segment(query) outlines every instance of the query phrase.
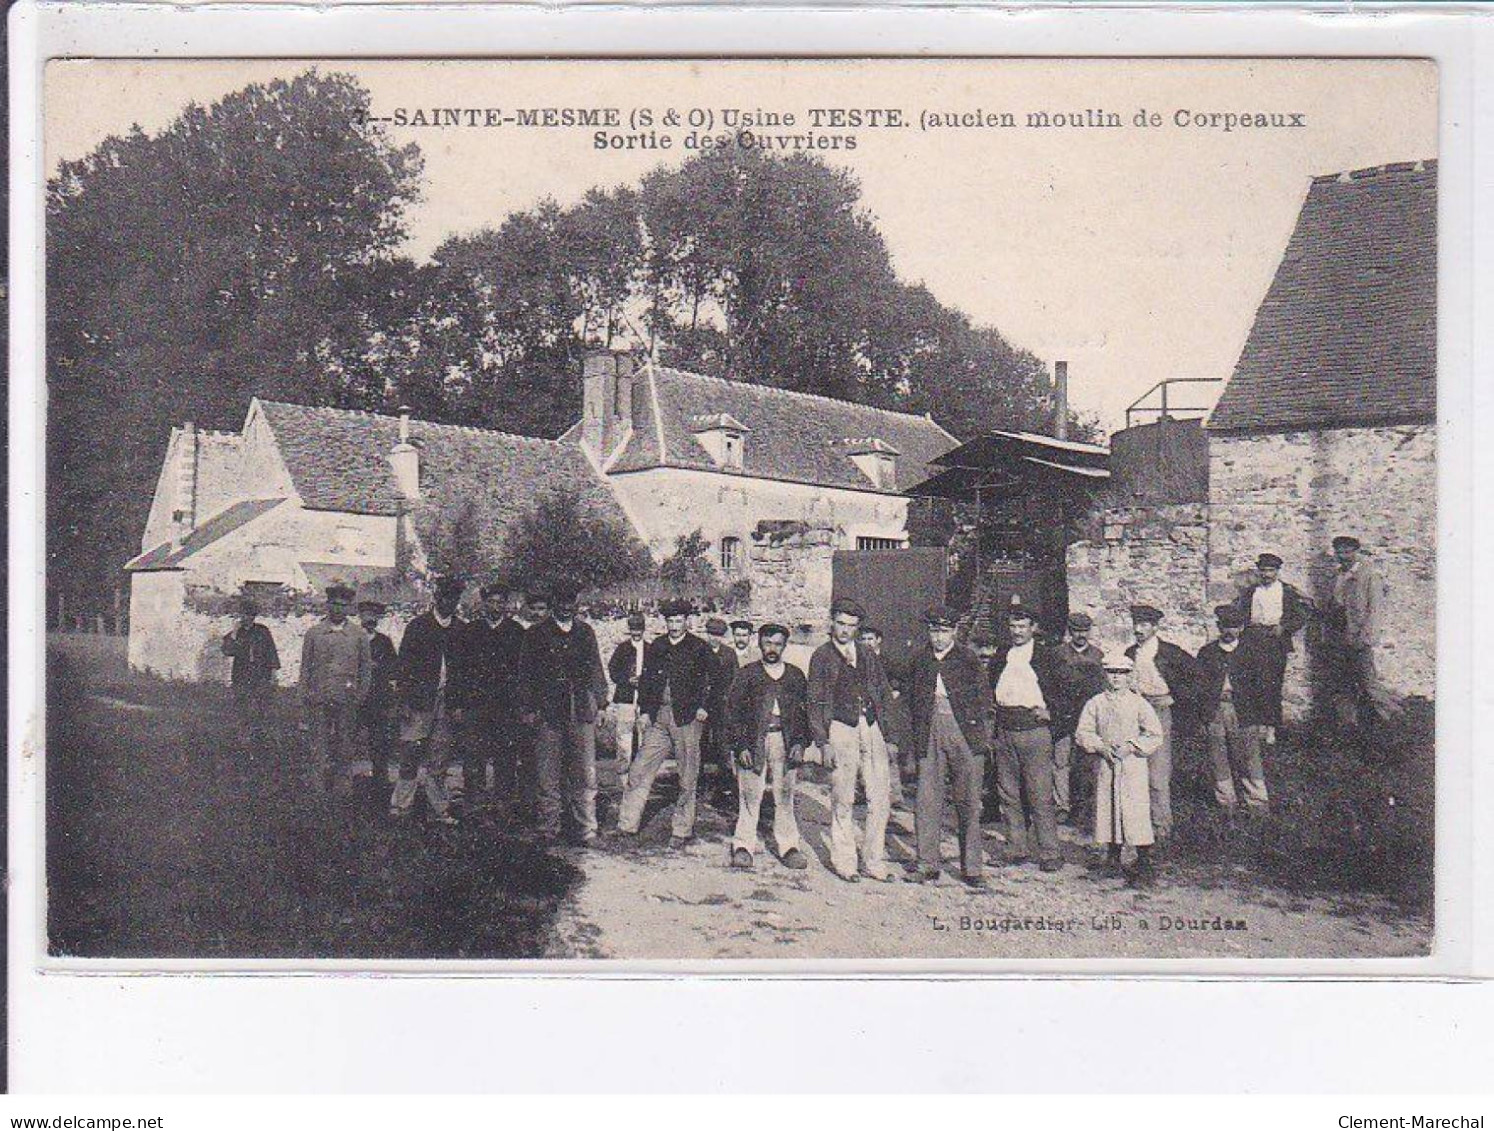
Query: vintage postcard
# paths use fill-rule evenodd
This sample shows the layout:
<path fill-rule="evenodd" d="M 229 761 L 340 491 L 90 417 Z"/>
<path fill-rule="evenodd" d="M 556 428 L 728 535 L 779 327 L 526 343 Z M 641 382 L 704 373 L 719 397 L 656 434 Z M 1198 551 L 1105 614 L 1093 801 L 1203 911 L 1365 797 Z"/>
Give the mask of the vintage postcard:
<path fill-rule="evenodd" d="M 1415 958 L 1433 952 L 1437 561 L 1438 64 L 1425 59 L 221 60 L 52 59 L 43 90 L 46 184 L 46 941 L 52 960 L 422 960 L 708 962 L 1071 960 Z"/>

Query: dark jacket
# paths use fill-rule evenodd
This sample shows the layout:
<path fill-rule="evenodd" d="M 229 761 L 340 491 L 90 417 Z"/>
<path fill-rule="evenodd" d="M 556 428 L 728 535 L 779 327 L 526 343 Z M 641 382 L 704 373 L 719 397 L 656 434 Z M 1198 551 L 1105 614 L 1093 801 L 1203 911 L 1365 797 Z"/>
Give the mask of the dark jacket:
<path fill-rule="evenodd" d="M 828 743 L 830 723 L 836 721 L 855 727 L 864 711 L 870 721 L 879 723 L 886 717 L 891 699 L 891 687 L 880 659 L 868 649 L 856 646 L 857 665 L 854 669 L 842 656 L 832 641 L 825 641 L 811 656 L 808 677 L 809 721 L 815 743 L 821 745 Z"/>
<path fill-rule="evenodd" d="M 631 704 L 636 702 L 638 688 L 633 679 L 639 651 L 647 647 L 644 641 L 636 644 L 629 637 L 618 644 L 609 658 L 607 669 L 609 678 L 614 687 L 612 702 L 619 704 Z"/>
<path fill-rule="evenodd" d="M 1169 641 L 1159 639 L 1155 664 L 1159 672 L 1168 685 L 1173 701 L 1173 712 L 1175 729 L 1182 729 L 1197 720 L 1198 684 L 1197 662 L 1195 657 L 1179 646 Z M 1134 643 L 1126 649 L 1126 655 L 1134 659 L 1138 646 Z"/>
<path fill-rule="evenodd" d="M 1033 649 L 1032 666 L 1050 718 L 1048 725 L 1053 728 L 1062 711 L 1065 694 L 1063 663 L 1051 646 L 1036 641 Z M 1007 665 L 1009 645 L 999 651 L 989 664 L 988 685 L 993 694 Z M 998 709 L 998 727 L 1000 722 Z"/>
<path fill-rule="evenodd" d="M 772 705 L 776 697 L 785 746 L 790 764 L 799 764 L 804 749 L 811 741 L 807 704 L 808 686 L 804 673 L 794 665 L 785 663 L 783 675 L 775 681 L 768 675 L 761 660 L 738 670 L 729 690 L 725 710 L 730 751 L 751 751 L 754 770 L 760 772 L 766 764 L 765 741 L 773 720 Z"/>
<path fill-rule="evenodd" d="M 709 712 L 714 698 L 718 667 L 709 645 L 699 637 L 687 632 L 676 645 L 665 634 L 647 643 L 644 656 L 644 668 L 639 682 L 638 703 L 640 713 L 655 719 L 660 709 L 665 685 L 669 684 L 674 720 L 681 726 L 695 721 L 696 712 L 703 707 Z"/>
<path fill-rule="evenodd" d="M 269 629 L 263 623 L 255 622 L 246 629 L 238 626 L 222 639 L 222 652 L 232 658 L 230 680 L 233 687 L 260 688 L 271 686 L 280 665 L 278 653 Z"/>
<path fill-rule="evenodd" d="M 1293 638 L 1312 618 L 1312 605 L 1294 586 L 1283 582 L 1281 632 L 1278 639 L 1283 650 L 1289 652 L 1294 649 Z M 1249 585 L 1242 590 L 1236 601 L 1236 607 L 1245 618 L 1249 626 L 1256 585 Z"/>
<path fill-rule="evenodd" d="M 1243 725 L 1273 725 L 1272 660 L 1266 651 L 1267 643 L 1259 638 L 1242 637 L 1237 648 L 1227 653 L 1216 639 L 1201 647 L 1195 663 L 1194 708 L 1201 723 L 1208 723 L 1218 708 L 1226 675 L 1230 678 L 1231 697 L 1239 722 Z"/>
<path fill-rule="evenodd" d="M 369 634 L 370 655 L 372 664 L 372 674 L 369 694 L 364 705 L 370 713 L 382 714 L 391 710 L 395 703 L 398 662 L 398 653 L 390 637 L 383 632 L 375 631 Z"/>
<path fill-rule="evenodd" d="M 448 699 L 454 706 L 478 707 L 493 711 L 510 707 L 517 687 L 519 662 L 525 635 L 524 627 L 508 617 L 493 626 L 483 617 L 464 624 L 458 638 L 457 680 Z"/>
<path fill-rule="evenodd" d="M 534 714 L 542 724 L 556 726 L 566 721 L 594 721 L 597 713 L 606 702 L 608 687 L 595 632 L 589 624 L 577 617 L 569 631 L 563 631 L 552 618 L 533 625 L 525 635 L 519 670 L 519 698 L 525 710 Z"/>
<path fill-rule="evenodd" d="M 922 647 L 915 656 L 909 678 L 908 700 L 912 716 L 913 752 L 920 758 L 927 755 L 936 703 L 937 683 L 941 676 L 953 712 L 966 742 L 974 754 L 981 756 L 989 754 L 993 721 L 992 702 L 981 659 L 968 647 L 957 643 L 940 661 L 929 646 Z"/>
<path fill-rule="evenodd" d="M 447 687 L 451 687 L 454 678 L 458 679 L 457 641 L 465 625 L 459 618 L 453 617 L 448 627 L 442 628 L 430 610 L 415 616 L 406 629 L 399 648 L 397 683 L 401 701 L 413 710 L 428 711 L 435 707 L 440 677 L 442 661 L 446 663 Z"/>
<path fill-rule="evenodd" d="M 1071 736 L 1077 727 L 1078 718 L 1088 700 L 1106 689 L 1103 665 L 1103 651 L 1091 642 L 1080 653 L 1067 643 L 1054 645 L 1054 653 L 1059 658 L 1063 686 L 1058 710 L 1054 711 L 1053 732 L 1056 738 Z"/>

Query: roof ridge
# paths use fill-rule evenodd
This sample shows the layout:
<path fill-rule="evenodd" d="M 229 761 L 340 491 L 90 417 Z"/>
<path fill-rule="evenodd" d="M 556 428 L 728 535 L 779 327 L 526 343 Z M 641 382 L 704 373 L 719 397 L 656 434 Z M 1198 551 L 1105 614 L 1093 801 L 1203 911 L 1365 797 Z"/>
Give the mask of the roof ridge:
<path fill-rule="evenodd" d="M 412 424 L 495 437 L 525 441 L 547 445 L 564 446 L 558 438 L 547 438 L 470 425 L 445 423 L 411 415 Z M 303 410 L 308 412 L 363 417 L 389 421 L 398 425 L 400 417 L 365 409 L 351 409 L 332 406 L 308 405 L 295 402 L 266 400 L 261 398 L 260 403 L 266 406 L 285 407 Z"/>
<path fill-rule="evenodd" d="M 850 400 L 775 386 L 744 381 L 665 366 L 659 366 L 659 371 L 684 377 L 714 382 L 735 387 L 761 390 L 816 402 L 847 406 L 859 409 L 903 417 L 910 420 L 932 423 L 932 418 L 926 414 L 902 411 Z"/>
<path fill-rule="evenodd" d="M 1311 180 L 1315 184 L 1338 183 L 1350 183 L 1387 174 L 1431 171 L 1437 167 L 1437 157 L 1417 160 L 1385 163 L 1378 165 L 1314 175 Z"/>

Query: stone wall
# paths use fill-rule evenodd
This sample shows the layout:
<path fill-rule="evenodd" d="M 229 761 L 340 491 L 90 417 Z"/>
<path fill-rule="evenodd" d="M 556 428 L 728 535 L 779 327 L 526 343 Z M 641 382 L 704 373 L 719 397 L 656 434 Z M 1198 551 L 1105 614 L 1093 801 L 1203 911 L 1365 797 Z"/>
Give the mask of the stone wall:
<path fill-rule="evenodd" d="M 831 598 L 833 578 L 832 562 L 837 540 L 835 530 L 827 526 L 808 526 L 802 523 L 762 522 L 752 531 L 748 553 L 752 586 L 751 613 L 758 620 L 772 619 L 792 628 L 802 624 L 821 625 L 827 618 Z"/>
<path fill-rule="evenodd" d="M 1095 620 L 1094 638 L 1103 646 L 1122 645 L 1131 639 L 1130 605 L 1137 603 L 1152 604 L 1166 613 L 1162 633 L 1193 652 L 1207 640 L 1212 618 L 1207 594 L 1208 508 L 1199 502 L 1169 505 L 1101 508 L 1092 516 L 1091 537 L 1071 544 L 1067 551 L 1069 610 L 1088 612 Z"/>
<path fill-rule="evenodd" d="M 1363 553 L 1386 583 L 1388 596 L 1378 667 L 1389 688 L 1400 696 L 1435 696 L 1436 544 L 1437 540 L 1435 427 L 1421 425 L 1246 436 L 1213 435 L 1210 447 L 1212 514 L 1209 575 L 1211 598 L 1223 601 L 1238 591 L 1258 553 L 1269 550 L 1285 559 L 1282 576 L 1323 607 L 1331 598 L 1334 570 L 1330 541 L 1336 534 L 1352 534 L 1363 542 Z M 1288 674 L 1288 704 L 1304 710 L 1310 700 L 1313 653 L 1300 647 Z"/>

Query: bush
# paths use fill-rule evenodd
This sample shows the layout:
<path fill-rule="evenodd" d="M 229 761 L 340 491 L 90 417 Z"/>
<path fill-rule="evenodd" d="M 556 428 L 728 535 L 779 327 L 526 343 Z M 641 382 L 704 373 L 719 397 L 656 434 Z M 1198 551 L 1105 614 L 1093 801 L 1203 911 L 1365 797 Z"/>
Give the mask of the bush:
<path fill-rule="evenodd" d="M 659 579 L 664 586 L 679 595 L 691 595 L 719 588 L 717 571 L 710 560 L 711 546 L 699 528 L 688 534 L 677 536 L 675 551 L 659 565 Z"/>
<path fill-rule="evenodd" d="M 499 576 L 521 585 L 536 581 L 573 586 L 580 590 L 598 590 L 643 580 L 652 574 L 652 562 L 647 550 L 630 531 L 601 516 L 588 512 L 577 493 L 570 491 L 557 491 L 541 498 L 534 510 L 519 519 L 507 536 L 499 565 Z"/>

